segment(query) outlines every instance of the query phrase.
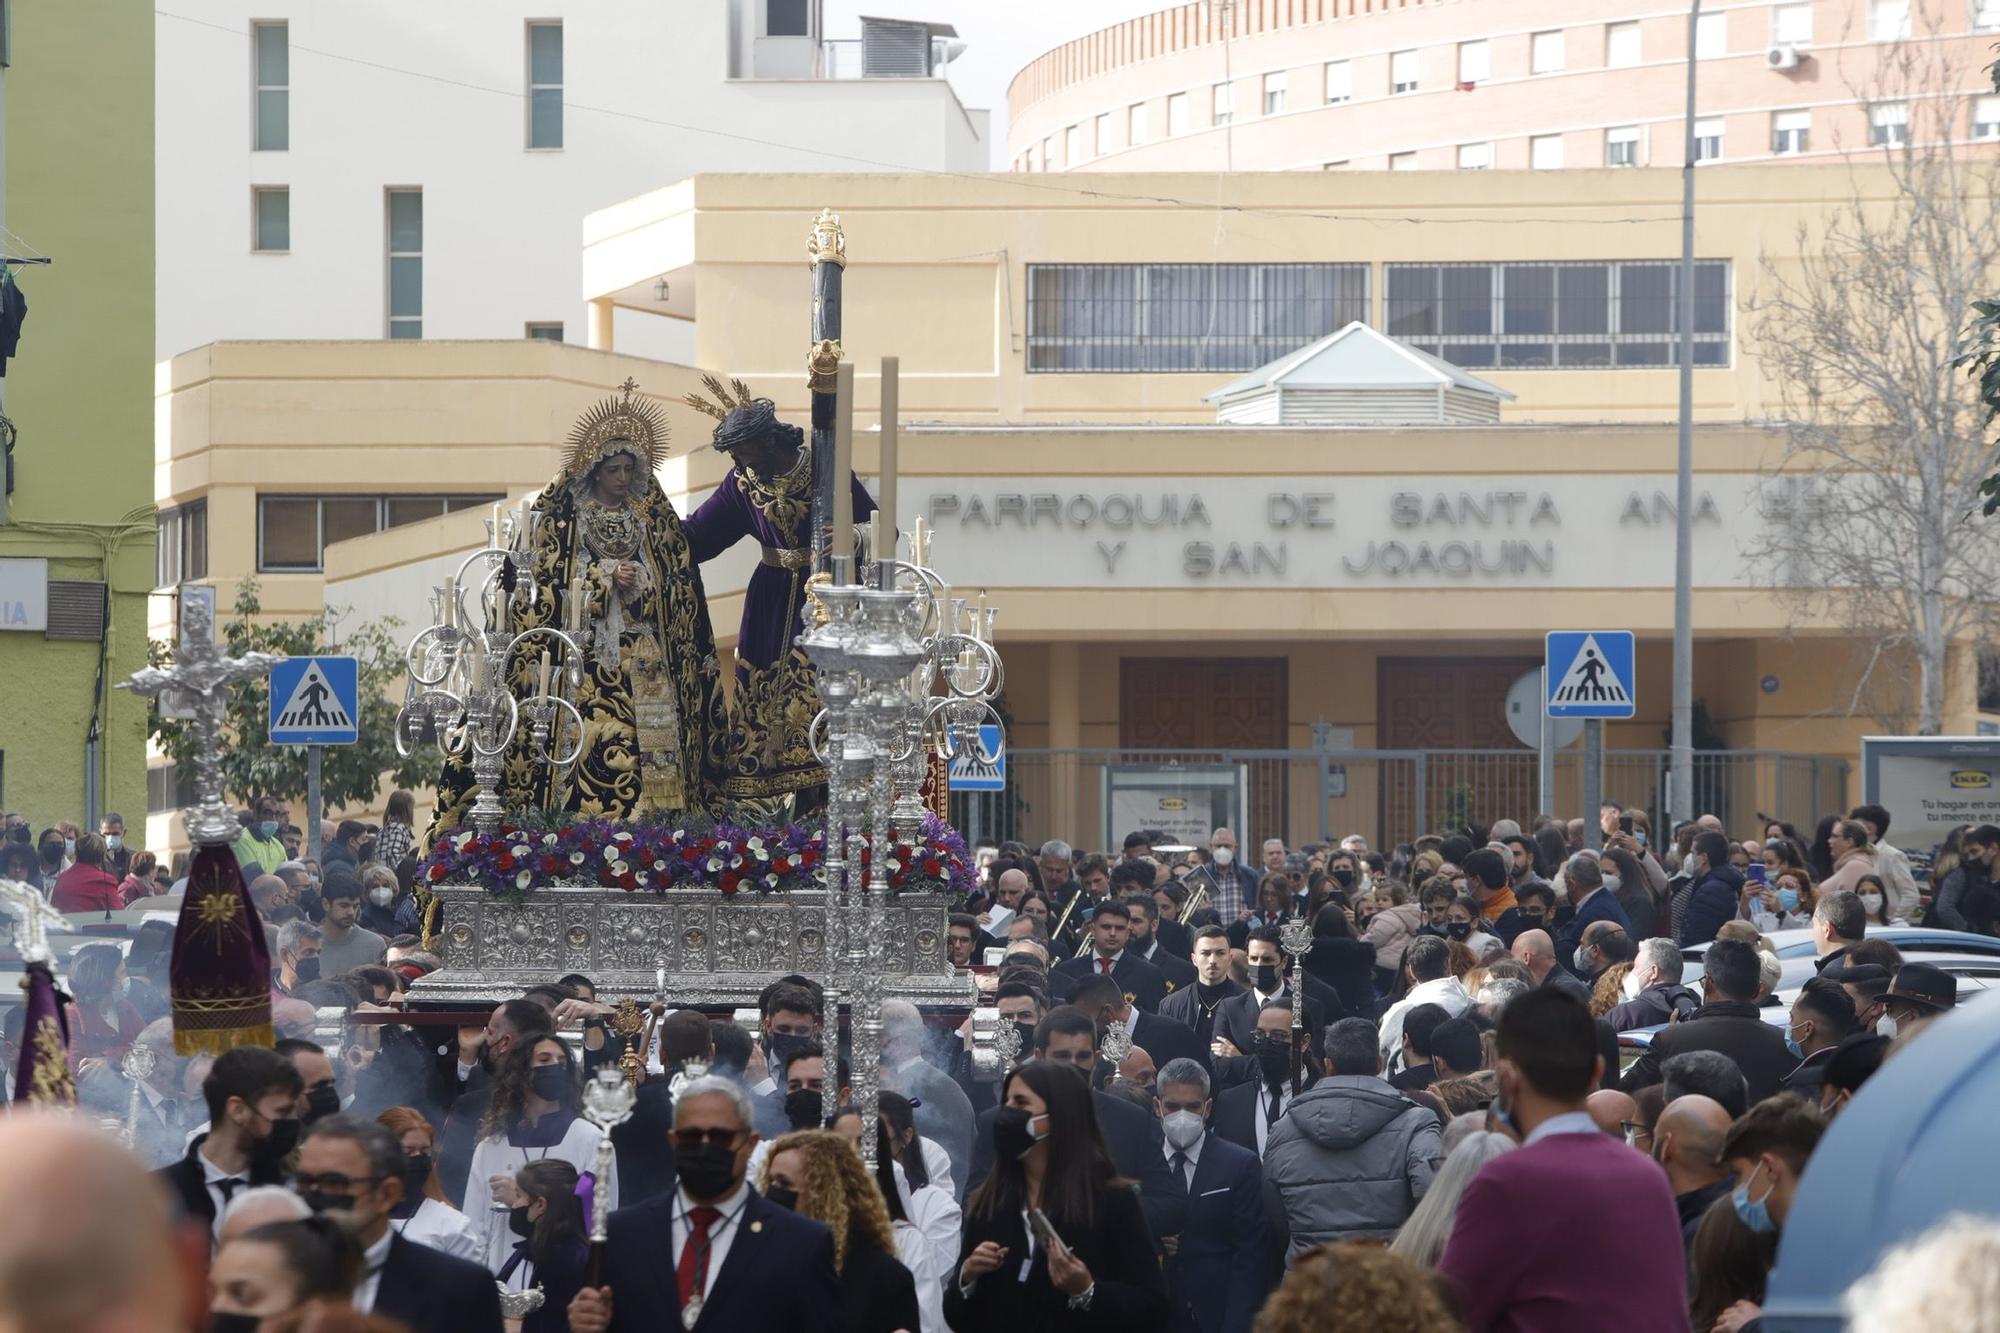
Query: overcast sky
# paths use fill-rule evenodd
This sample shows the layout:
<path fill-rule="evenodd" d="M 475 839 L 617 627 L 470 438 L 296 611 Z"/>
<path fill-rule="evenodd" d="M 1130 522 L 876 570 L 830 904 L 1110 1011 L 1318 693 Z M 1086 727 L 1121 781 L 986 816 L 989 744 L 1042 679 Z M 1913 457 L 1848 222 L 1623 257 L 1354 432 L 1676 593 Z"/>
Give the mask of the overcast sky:
<path fill-rule="evenodd" d="M 1000 168 L 1005 159 L 1007 87 L 1018 70 L 1051 47 L 1122 20 L 1168 7 L 1171 0 L 825 0 L 824 17 L 827 38 L 858 38 L 860 14 L 951 24 L 968 46 L 964 54 L 948 68 L 948 78 L 967 108 L 992 109 L 993 165 Z"/>

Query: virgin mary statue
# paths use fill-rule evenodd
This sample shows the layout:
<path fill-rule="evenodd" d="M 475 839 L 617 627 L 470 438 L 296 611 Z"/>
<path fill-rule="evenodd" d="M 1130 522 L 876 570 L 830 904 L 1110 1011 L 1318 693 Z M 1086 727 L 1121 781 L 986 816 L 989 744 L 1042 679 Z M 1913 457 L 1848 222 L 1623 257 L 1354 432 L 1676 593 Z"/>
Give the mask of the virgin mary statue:
<path fill-rule="evenodd" d="M 505 762 L 502 801 L 510 809 L 538 808 L 620 819 L 715 810 L 726 739 L 719 666 L 702 583 L 676 512 L 656 481 L 655 470 L 666 451 L 668 424 L 658 406 L 634 396 L 635 384 L 628 379 L 620 396 L 597 403 L 574 425 L 563 469 L 532 503 L 538 515 L 531 554 L 536 599 L 515 625 L 568 627 L 582 649 L 583 673 L 574 701 L 584 725 L 582 752 L 574 764 L 560 771 L 532 761 L 524 724 Z M 457 825 L 474 791 L 468 764 L 448 759 L 440 781 L 440 829 Z M 535 693 L 538 664 L 518 653 L 509 682 L 518 699 Z"/>

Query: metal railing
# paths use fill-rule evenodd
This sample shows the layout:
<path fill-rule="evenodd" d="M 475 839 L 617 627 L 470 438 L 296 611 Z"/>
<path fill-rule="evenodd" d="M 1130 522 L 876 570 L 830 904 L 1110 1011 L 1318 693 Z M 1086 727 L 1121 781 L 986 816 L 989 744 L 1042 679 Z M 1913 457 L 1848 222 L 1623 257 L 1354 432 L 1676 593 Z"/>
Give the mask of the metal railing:
<path fill-rule="evenodd" d="M 1525 826 L 1542 809 L 1568 818 L 1582 814 L 1582 755 L 1576 748 L 1555 755 L 1554 789 L 1545 804 L 1537 788 L 1537 754 L 1528 750 L 1242 750 L 1174 751 L 1015 748 L 1009 750 L 1005 791 L 952 794 L 953 822 L 970 837 L 1016 838 L 1033 845 L 1054 837 L 1084 848 L 1117 850 L 1125 834 L 1139 828 L 1159 828 L 1187 842 L 1205 843 L 1210 828 L 1228 822 L 1246 850 L 1266 837 L 1281 837 L 1290 845 L 1360 833 L 1379 849 L 1425 834 L 1510 817 Z M 1850 764 L 1841 758 L 1773 751 L 1698 751 L 1695 756 L 1694 790 L 1697 813 L 1715 813 L 1733 834 L 1754 835 L 1762 815 L 1810 828 L 1822 814 L 1848 809 Z M 1662 837 L 1669 754 L 1666 750 L 1606 750 L 1602 783 L 1606 798 L 1645 809 Z"/>

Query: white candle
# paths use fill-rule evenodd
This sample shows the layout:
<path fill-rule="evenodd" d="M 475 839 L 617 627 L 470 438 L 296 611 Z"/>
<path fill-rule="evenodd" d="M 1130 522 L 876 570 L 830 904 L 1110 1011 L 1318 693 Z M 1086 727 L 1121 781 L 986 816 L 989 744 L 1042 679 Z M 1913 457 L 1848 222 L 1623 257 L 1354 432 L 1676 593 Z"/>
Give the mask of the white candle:
<path fill-rule="evenodd" d="M 573 577 L 570 585 L 567 612 L 567 629 L 574 634 L 580 627 L 583 595 L 583 580 L 581 574 Z"/>
<path fill-rule="evenodd" d="M 985 636 L 986 618 L 986 595 L 983 591 L 978 598 L 972 629 L 973 638 L 984 640 Z"/>
<path fill-rule="evenodd" d="M 541 654 L 539 666 L 538 695 L 545 696 L 549 695 L 551 670 L 551 654 L 545 647 Z"/>
<path fill-rule="evenodd" d="M 926 536 L 924 519 L 919 516 L 914 519 L 913 527 L 912 548 L 913 563 L 921 567 L 927 567 L 926 556 Z"/>
<path fill-rule="evenodd" d="M 838 363 L 836 378 L 836 400 L 833 465 L 832 470 L 833 508 L 830 525 L 830 554 L 833 559 L 851 561 L 854 545 L 852 498 L 852 446 L 854 373 L 852 363 L 844 360 Z M 854 577 L 849 563 L 849 579 Z"/>
<path fill-rule="evenodd" d="M 472 655 L 472 689 L 476 692 L 484 691 L 487 687 L 487 659 L 484 650 L 475 650 Z"/>
<path fill-rule="evenodd" d="M 898 534 L 898 478 L 899 358 L 883 357 L 881 365 L 880 383 L 878 497 L 892 549 Z"/>
<path fill-rule="evenodd" d="M 442 591 L 441 616 L 443 625 L 449 628 L 455 626 L 455 593 L 454 578 L 448 574 L 444 580 Z"/>

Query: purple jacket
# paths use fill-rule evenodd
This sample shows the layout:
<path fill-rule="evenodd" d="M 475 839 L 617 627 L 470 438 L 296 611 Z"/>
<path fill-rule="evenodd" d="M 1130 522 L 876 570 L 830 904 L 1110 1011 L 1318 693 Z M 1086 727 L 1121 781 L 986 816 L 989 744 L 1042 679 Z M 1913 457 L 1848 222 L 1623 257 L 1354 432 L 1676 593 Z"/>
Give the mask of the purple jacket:
<path fill-rule="evenodd" d="M 1569 1333 L 1616 1326 L 1620 1333 L 1690 1333 L 1681 1229 L 1675 1199 L 1664 1172 L 1643 1154 L 1602 1133 L 1556 1134 L 1488 1162 L 1466 1187 L 1438 1271 L 1453 1284 L 1468 1333 Z"/>

